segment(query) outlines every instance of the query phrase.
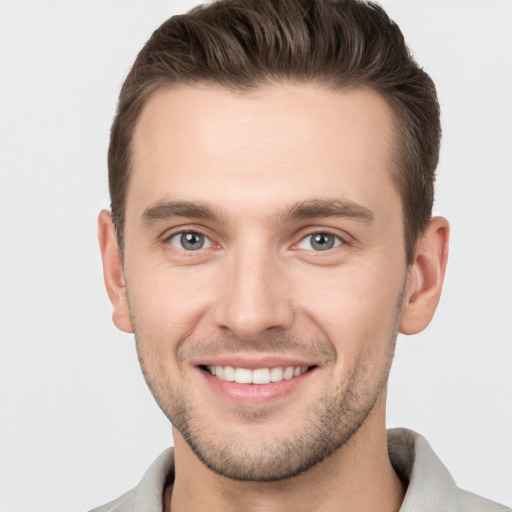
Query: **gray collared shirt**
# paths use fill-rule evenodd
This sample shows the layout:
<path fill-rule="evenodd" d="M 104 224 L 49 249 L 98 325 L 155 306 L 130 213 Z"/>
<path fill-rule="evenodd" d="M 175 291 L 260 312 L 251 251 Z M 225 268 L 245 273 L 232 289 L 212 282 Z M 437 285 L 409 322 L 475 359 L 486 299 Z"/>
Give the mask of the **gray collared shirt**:
<path fill-rule="evenodd" d="M 410 430 L 399 428 L 388 430 L 388 449 L 391 462 L 395 470 L 404 482 L 408 482 L 406 494 L 399 512 L 512 512 L 510 508 L 493 502 L 457 487 L 451 475 L 435 454 L 425 438 Z M 174 458 L 173 449 L 169 448 L 159 456 L 144 475 L 139 485 L 116 500 L 93 510 L 92 512 L 155 512 L 163 510 L 163 494 L 167 482 L 172 481 L 174 474 Z"/>

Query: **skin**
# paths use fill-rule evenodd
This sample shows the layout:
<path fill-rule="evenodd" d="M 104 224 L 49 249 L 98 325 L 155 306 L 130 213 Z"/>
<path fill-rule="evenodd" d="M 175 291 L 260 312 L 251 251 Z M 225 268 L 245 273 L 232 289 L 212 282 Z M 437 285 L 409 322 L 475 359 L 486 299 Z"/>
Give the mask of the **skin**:
<path fill-rule="evenodd" d="M 330 511 L 398 510 L 405 492 L 388 459 L 385 426 L 386 385 L 398 330 L 410 335 L 428 326 L 439 300 L 448 251 L 448 225 L 445 219 L 435 217 L 418 243 L 414 264 L 406 265 L 401 200 L 391 178 L 393 155 L 393 114 L 383 99 L 369 90 L 331 91 L 315 84 L 277 84 L 243 95 L 219 87 L 179 86 L 157 91 L 147 103 L 135 130 L 133 172 L 127 196 L 124 261 L 120 257 L 109 212 L 103 210 L 98 220 L 107 289 L 114 308 L 113 320 L 121 330 L 135 333 L 139 358 L 147 381 L 161 408 L 173 422 L 177 479 L 165 494 L 165 510 Z M 258 393 L 235 396 L 238 391 L 220 392 L 202 365 L 232 362 L 234 366 L 262 367 L 294 360 L 307 364 L 310 370 L 285 392 L 265 397 L 265 386 L 245 385 Z M 182 232 L 204 234 L 205 246 L 192 252 L 180 245 Z M 325 251 L 312 244 L 312 235 L 327 233 L 334 246 Z M 324 205 L 337 205 L 336 216 Z"/>

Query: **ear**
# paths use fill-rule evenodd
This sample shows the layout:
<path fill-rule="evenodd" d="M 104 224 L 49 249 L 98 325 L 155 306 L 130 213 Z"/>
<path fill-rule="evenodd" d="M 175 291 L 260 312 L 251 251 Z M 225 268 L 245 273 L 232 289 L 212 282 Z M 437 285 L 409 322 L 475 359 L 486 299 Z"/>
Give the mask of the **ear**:
<path fill-rule="evenodd" d="M 404 334 L 415 334 L 420 332 L 428 326 L 433 317 L 440 298 L 448 257 L 449 235 L 449 225 L 447 220 L 441 217 L 434 217 L 430 222 L 424 235 L 418 240 L 413 264 L 409 267 L 407 280 L 406 291 L 400 323 L 400 332 Z"/>
<path fill-rule="evenodd" d="M 121 330 L 128 333 L 133 332 L 124 277 L 123 263 L 117 242 L 115 231 L 110 211 L 106 210 L 102 210 L 99 215 L 98 220 L 98 236 L 103 262 L 104 281 L 109 298 L 113 306 L 113 323 Z"/>

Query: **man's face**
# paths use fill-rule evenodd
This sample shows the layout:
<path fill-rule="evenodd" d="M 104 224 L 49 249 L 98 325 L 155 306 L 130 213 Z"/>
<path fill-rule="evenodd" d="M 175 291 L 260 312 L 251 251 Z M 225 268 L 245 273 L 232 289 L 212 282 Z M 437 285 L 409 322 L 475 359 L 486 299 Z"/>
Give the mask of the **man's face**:
<path fill-rule="evenodd" d="M 392 112 L 378 95 L 365 89 L 341 93 L 312 85 L 275 84 L 255 93 L 240 95 L 219 87 L 178 86 L 157 91 L 145 107 L 135 132 L 133 170 L 126 203 L 124 272 L 131 319 L 138 351 L 145 377 L 159 404 L 201 460 L 218 473 L 235 479 L 270 480 L 291 476 L 309 468 L 344 444 L 363 422 L 383 422 L 386 382 L 392 358 L 407 276 L 400 197 L 392 181 Z"/>

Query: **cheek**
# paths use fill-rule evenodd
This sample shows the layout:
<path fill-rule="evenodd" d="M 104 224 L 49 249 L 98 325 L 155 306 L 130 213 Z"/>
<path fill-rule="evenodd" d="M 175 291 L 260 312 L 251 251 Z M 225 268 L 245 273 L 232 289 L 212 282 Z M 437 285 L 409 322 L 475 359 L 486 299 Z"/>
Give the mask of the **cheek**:
<path fill-rule="evenodd" d="M 211 289 L 207 273 L 198 268 L 176 269 L 159 267 L 140 272 L 127 273 L 126 277 L 131 311 L 135 318 L 136 328 L 152 341 L 151 343 L 167 347 L 178 343 L 195 329 L 208 306 Z"/>
<path fill-rule="evenodd" d="M 377 349 L 381 344 L 374 341 L 388 340 L 391 331 L 396 328 L 397 316 L 397 309 L 403 286 L 403 278 L 399 272 L 382 272 L 377 266 L 361 265 L 358 269 L 346 267 L 329 270 L 328 278 L 309 279 L 309 285 L 302 287 L 300 302 L 300 307 L 305 313 L 331 340 L 338 350 L 342 349 L 347 355 L 363 349 L 366 344 Z"/>

